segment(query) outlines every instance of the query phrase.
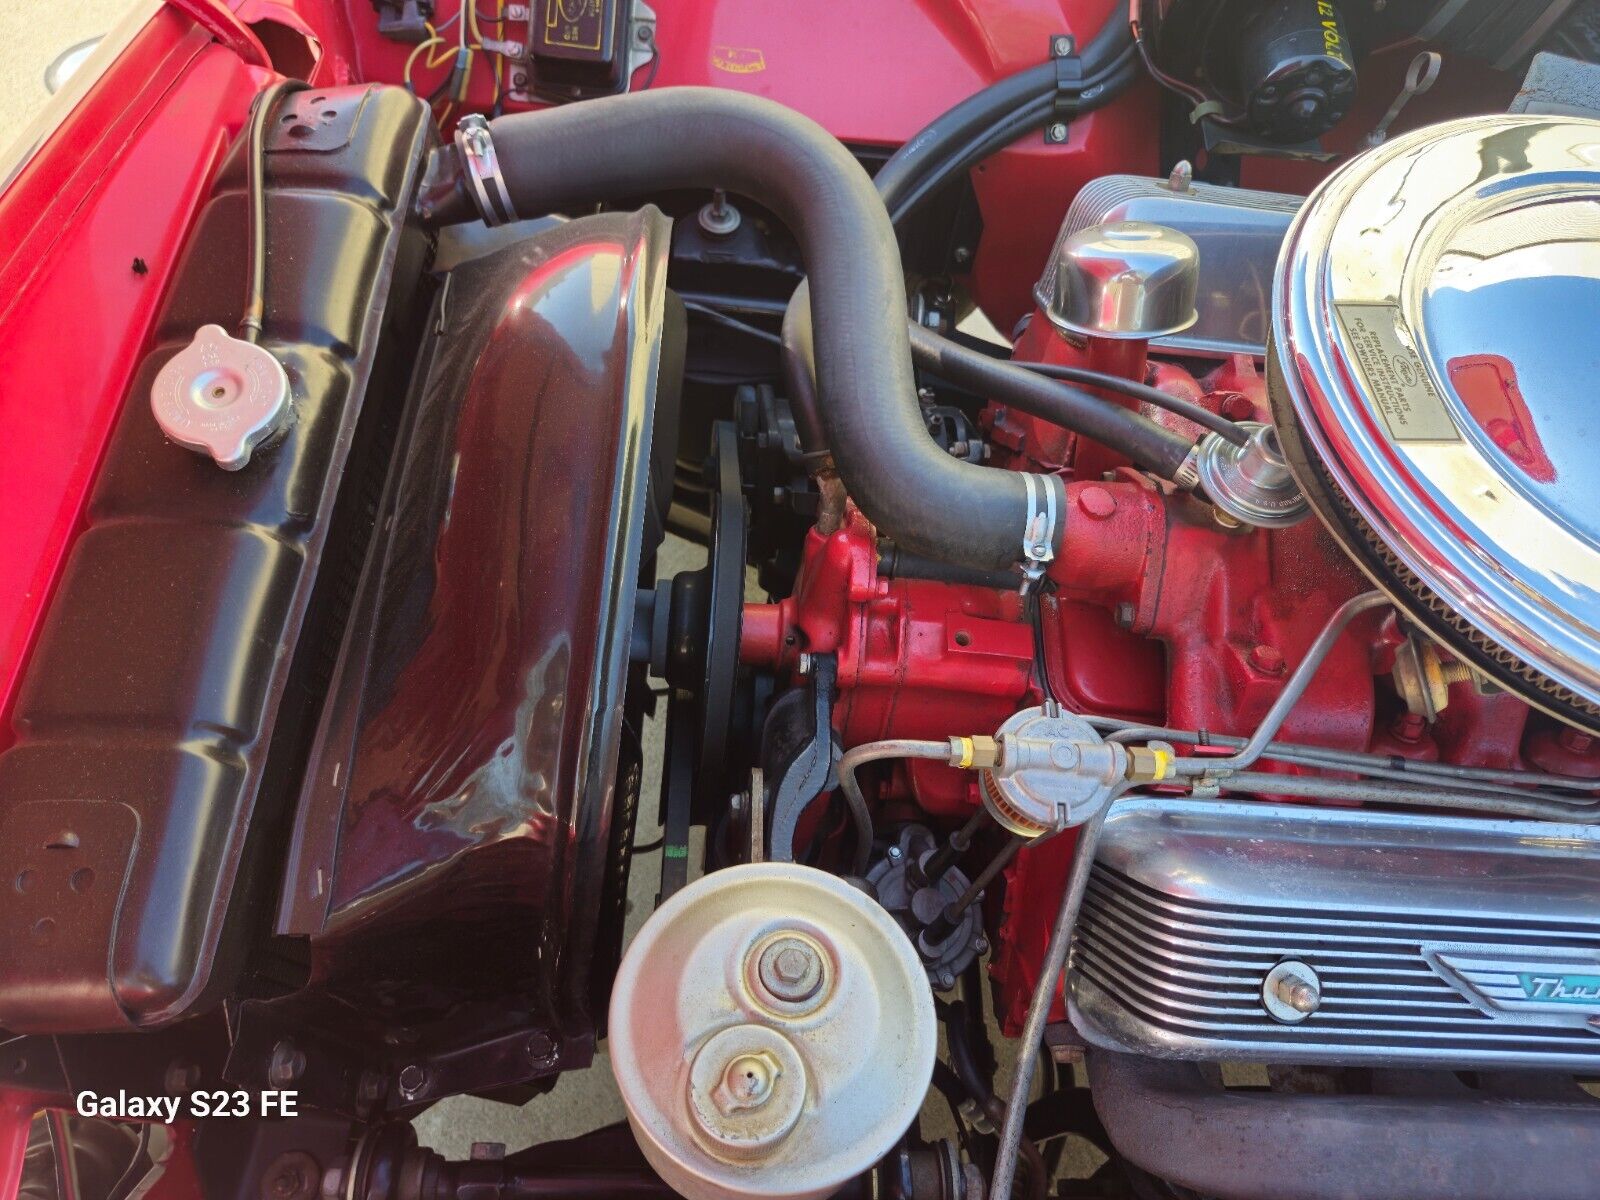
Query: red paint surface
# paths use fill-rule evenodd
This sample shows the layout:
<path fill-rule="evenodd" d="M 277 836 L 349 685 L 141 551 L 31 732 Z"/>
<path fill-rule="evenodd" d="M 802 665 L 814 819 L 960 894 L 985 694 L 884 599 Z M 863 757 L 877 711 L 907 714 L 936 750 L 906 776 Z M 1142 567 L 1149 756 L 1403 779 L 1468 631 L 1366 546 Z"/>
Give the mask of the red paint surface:
<path fill-rule="evenodd" d="M 1100 458 L 1077 480 L 1085 458 L 1080 440 L 1032 418 L 991 410 L 986 418 L 1006 465 L 1035 470 L 1060 467 L 1068 482 L 1063 549 L 1050 571 L 1057 591 L 1042 598 L 1043 655 L 1053 694 L 1076 711 L 1241 736 L 1252 733 L 1336 607 L 1370 586 L 1313 518 L 1284 530 L 1234 529 L 1216 522 L 1209 507 L 1124 468 L 1104 480 Z M 745 658 L 790 671 L 803 651 L 837 654 L 839 689 L 835 726 L 845 746 L 890 737 L 932 738 L 991 733 L 1011 712 L 1042 699 L 1034 669 L 1033 632 L 1013 591 L 878 578 L 873 530 L 853 509 L 846 527 L 828 537 L 812 532 L 794 595 L 774 605 L 748 606 Z M 1432 728 L 1411 729 L 1385 680 L 1400 634 L 1391 616 L 1360 619 L 1335 645 L 1285 725 L 1285 738 L 1317 745 L 1482 766 L 1517 766 L 1528 708 L 1510 696 L 1480 697 L 1466 684 L 1454 686 L 1450 706 Z M 991 970 L 998 984 L 998 1016 L 1007 1034 L 1019 1033 L 1070 859 L 1072 838 L 1065 836 L 1023 851 L 1006 873 L 1006 889 L 989 919 L 998 924 Z M 1126 350 L 1119 356 L 1092 358 L 1237 418 L 1265 413 L 1265 382 L 1249 358 L 1227 360 L 1201 380 L 1171 363 L 1150 364 Z M 881 804 L 911 798 L 925 812 L 960 819 L 978 803 L 971 774 L 919 762 L 906 769 L 864 773 L 867 795 Z M 1036 319 L 1017 348 L 1020 355 L 1082 364 L 1095 348 L 1076 346 Z M 1551 761 L 1593 760 L 1600 747 L 1546 749 Z M 1192 432 L 1188 424 L 1149 407 L 1146 414 Z"/>
<path fill-rule="evenodd" d="M 0 444 L 7 448 L 0 474 L 0 506 L 8 513 L 0 532 L 0 698 L 8 714 L 19 671 L 80 517 L 107 435 L 119 412 L 177 256 L 228 143 L 267 75 L 246 65 L 179 12 L 162 9 L 0 197 Z M 147 264 L 147 275 L 134 271 L 135 257 Z"/>

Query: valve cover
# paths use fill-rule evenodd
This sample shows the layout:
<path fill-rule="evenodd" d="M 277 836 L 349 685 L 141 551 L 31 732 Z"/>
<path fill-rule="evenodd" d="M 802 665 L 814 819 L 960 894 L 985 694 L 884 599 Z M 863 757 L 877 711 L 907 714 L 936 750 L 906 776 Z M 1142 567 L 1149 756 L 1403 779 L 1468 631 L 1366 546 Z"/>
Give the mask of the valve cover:
<path fill-rule="evenodd" d="M 1600 725 L 1600 412 L 1592 397 L 1600 356 L 1600 122 L 1572 117 L 1476 117 L 1418 130 L 1353 160 L 1325 181 L 1293 223 L 1278 266 L 1273 307 L 1272 396 L 1286 453 L 1310 500 L 1346 547 L 1396 602 L 1454 653 L 1538 707 L 1594 731 Z"/>

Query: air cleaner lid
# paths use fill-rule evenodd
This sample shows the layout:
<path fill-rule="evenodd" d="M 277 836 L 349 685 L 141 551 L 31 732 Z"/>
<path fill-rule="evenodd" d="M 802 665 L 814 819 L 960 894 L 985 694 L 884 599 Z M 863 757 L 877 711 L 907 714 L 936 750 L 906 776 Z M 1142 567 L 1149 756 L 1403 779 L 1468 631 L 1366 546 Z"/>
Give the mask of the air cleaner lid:
<path fill-rule="evenodd" d="M 1280 259 L 1274 297 L 1274 404 L 1302 484 L 1334 531 L 1403 606 L 1457 652 L 1539 706 L 1592 727 L 1600 720 L 1600 253 L 1600 122 L 1570 117 L 1490 116 L 1424 128 L 1359 157 L 1329 178 L 1297 216 Z"/>

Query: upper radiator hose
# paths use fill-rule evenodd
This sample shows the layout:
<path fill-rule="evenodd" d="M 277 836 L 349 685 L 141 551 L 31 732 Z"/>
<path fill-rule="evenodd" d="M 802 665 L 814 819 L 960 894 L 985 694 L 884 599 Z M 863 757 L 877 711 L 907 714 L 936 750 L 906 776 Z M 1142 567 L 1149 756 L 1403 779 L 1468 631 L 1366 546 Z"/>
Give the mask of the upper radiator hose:
<path fill-rule="evenodd" d="M 839 472 L 852 498 L 881 533 L 909 552 L 977 568 L 1001 568 L 1025 557 L 1048 557 L 1057 549 L 1064 496 L 1059 480 L 973 465 L 947 455 L 927 432 L 918 406 L 906 329 L 902 271 L 894 229 L 869 176 L 835 138 L 810 119 L 769 100 L 717 89 L 675 88 L 583 102 L 546 112 L 503 116 L 488 123 L 488 132 L 511 209 L 524 216 L 677 188 L 725 188 L 770 207 L 798 239 L 816 302 L 812 306 L 822 417 Z M 446 224 L 480 216 L 463 177 L 449 196 L 431 198 L 429 216 Z"/>

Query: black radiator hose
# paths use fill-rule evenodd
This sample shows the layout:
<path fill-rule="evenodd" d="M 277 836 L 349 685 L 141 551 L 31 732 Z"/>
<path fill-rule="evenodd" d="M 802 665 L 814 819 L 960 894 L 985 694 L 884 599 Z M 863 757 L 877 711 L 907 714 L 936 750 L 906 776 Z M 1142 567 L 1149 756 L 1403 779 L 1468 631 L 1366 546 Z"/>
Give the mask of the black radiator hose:
<path fill-rule="evenodd" d="M 717 89 L 676 88 L 589 101 L 546 112 L 502 116 L 488 125 L 512 205 L 522 217 L 678 188 L 725 188 L 769 207 L 796 236 L 817 301 L 812 310 L 822 416 L 841 478 L 857 505 L 879 530 L 913 553 L 980 568 L 1001 568 L 1021 559 L 1025 532 L 1059 546 L 1059 525 L 1048 531 L 1046 514 L 1059 514 L 1065 497 L 1058 479 L 980 467 L 948 456 L 932 438 L 921 419 L 906 333 L 903 277 L 896 238 L 882 201 L 865 171 L 835 138 L 810 119 L 763 98 Z M 478 217 L 464 186 L 430 196 L 430 219 L 446 223 Z"/>

